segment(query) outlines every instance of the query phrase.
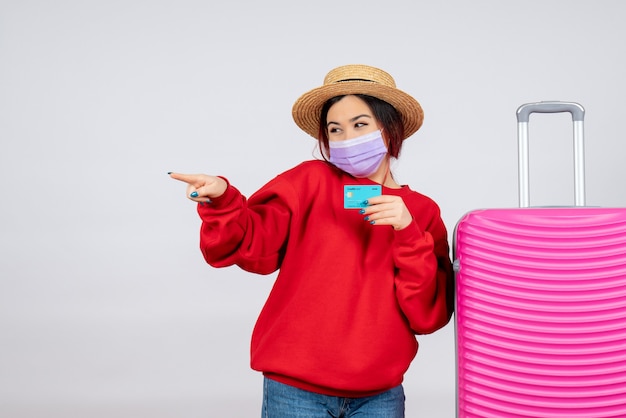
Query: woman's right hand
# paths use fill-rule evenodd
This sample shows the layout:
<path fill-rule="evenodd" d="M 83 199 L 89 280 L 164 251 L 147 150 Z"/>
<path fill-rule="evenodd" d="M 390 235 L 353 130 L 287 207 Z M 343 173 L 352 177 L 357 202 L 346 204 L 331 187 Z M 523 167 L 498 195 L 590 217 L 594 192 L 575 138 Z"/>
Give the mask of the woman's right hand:
<path fill-rule="evenodd" d="M 181 181 L 187 184 L 186 194 L 189 199 L 200 203 L 209 201 L 220 196 L 226 191 L 227 185 L 226 181 L 222 178 L 203 174 L 184 174 L 170 172 L 169 174 L 171 178 Z"/>

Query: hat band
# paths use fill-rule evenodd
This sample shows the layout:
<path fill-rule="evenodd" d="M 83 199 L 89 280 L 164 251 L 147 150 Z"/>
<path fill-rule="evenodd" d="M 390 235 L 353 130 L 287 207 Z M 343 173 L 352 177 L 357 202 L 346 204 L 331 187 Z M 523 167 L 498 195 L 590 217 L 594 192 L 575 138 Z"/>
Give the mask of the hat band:
<path fill-rule="evenodd" d="M 355 78 L 351 78 L 349 79 L 344 79 L 336 81 L 338 82 L 344 82 L 357 81 L 370 82 L 374 82 L 376 81 L 365 79 Z"/>

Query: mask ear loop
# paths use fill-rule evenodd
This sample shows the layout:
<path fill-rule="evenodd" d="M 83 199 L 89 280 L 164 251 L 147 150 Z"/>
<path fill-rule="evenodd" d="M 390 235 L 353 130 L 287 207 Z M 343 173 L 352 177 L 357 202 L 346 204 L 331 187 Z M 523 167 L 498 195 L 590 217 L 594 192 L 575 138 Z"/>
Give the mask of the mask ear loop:
<path fill-rule="evenodd" d="M 390 169 L 391 163 L 391 157 L 389 154 L 389 147 L 388 142 L 384 135 L 383 134 L 383 127 L 379 128 L 379 129 L 384 142 L 387 149 L 387 154 L 385 158 L 385 159 L 387 166 L 385 171 L 385 175 L 383 179 L 382 186 L 386 186 L 387 181 L 391 173 Z"/>

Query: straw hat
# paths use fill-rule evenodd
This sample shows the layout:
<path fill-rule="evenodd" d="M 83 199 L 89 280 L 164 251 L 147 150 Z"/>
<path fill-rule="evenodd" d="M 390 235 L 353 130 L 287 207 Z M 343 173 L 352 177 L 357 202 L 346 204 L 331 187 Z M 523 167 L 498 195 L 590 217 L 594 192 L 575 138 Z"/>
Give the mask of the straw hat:
<path fill-rule="evenodd" d="M 304 94 L 296 101 L 292 109 L 293 119 L 302 130 L 317 139 L 319 130 L 321 110 L 325 102 L 334 97 L 343 95 L 362 94 L 372 96 L 385 101 L 392 105 L 401 115 L 404 125 L 405 139 L 415 133 L 423 123 L 423 110 L 415 98 L 396 88 L 395 82 L 391 75 L 380 69 L 365 65 L 345 65 L 332 70 L 326 75 L 323 85 Z"/>

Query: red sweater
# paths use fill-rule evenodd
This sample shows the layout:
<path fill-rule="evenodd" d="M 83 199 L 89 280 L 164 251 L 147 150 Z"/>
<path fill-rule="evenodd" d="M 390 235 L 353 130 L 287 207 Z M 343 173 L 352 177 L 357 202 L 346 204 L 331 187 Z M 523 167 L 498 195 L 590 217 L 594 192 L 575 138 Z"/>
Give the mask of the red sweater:
<path fill-rule="evenodd" d="M 436 203 L 406 186 L 396 189 L 383 187 L 383 193 L 402 197 L 414 220 L 407 228 L 397 231 L 390 227 L 370 225 L 356 209 L 343 209 L 343 185 L 375 184 L 367 179 L 356 179 L 323 161 L 307 161 L 276 177 L 248 199 L 230 184 L 225 193 L 210 204 L 197 206 L 201 219 L 201 250 L 207 262 L 214 267 L 237 265 L 250 272 L 268 274 L 280 269 L 276 281 L 255 325 L 251 343 L 251 367 L 273 379 L 302 389 L 333 396 L 356 397 L 373 395 L 399 385 L 418 349 L 415 334 L 431 333 L 447 324 L 452 313 L 452 272 L 446 230 Z"/>

